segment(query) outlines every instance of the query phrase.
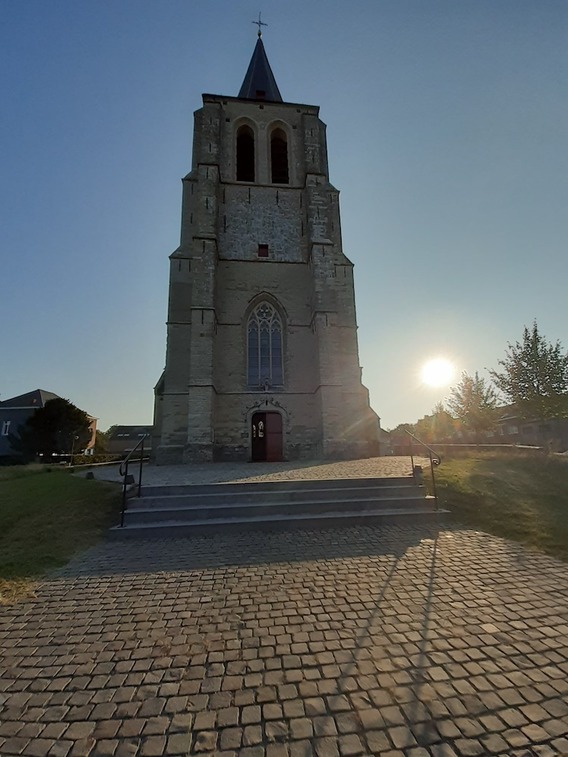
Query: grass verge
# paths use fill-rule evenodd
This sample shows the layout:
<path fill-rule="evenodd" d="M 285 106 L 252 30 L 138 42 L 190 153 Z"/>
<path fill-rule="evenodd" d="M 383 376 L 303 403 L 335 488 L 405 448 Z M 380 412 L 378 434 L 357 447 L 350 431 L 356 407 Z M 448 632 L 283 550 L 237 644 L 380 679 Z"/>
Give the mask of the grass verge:
<path fill-rule="evenodd" d="M 568 561 L 568 462 L 554 457 L 483 452 L 453 459 L 446 458 L 436 472 L 436 477 L 440 506 L 451 511 L 449 520 L 513 540 Z"/>
<path fill-rule="evenodd" d="M 120 506 L 120 486 L 73 476 L 67 471 L 28 466 L 0 469 L 0 604 L 10 602 L 32 592 L 35 580 L 50 570 L 66 564 L 73 555 L 97 542 L 111 525 L 117 523 Z"/>

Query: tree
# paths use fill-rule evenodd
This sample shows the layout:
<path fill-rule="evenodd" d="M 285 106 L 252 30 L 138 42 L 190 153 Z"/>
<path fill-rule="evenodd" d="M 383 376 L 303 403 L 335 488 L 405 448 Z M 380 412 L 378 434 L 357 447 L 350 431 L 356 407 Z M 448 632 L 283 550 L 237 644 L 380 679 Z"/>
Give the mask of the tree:
<path fill-rule="evenodd" d="M 94 453 L 95 455 L 104 454 L 108 453 L 108 432 L 104 432 L 97 429 L 96 433 L 95 442 Z"/>
<path fill-rule="evenodd" d="M 434 442 L 440 442 L 450 440 L 452 439 L 456 431 L 456 421 L 444 407 L 440 401 L 433 409 L 432 418 L 432 436 Z"/>
<path fill-rule="evenodd" d="M 433 417 L 429 415 L 425 415 L 416 422 L 414 434 L 423 442 L 429 444 L 433 441 Z"/>
<path fill-rule="evenodd" d="M 393 448 L 394 454 L 408 454 L 407 449 L 410 449 L 410 438 L 406 432 L 415 433 L 415 424 L 401 423 L 393 429 L 389 430 L 389 434 L 392 448 Z"/>
<path fill-rule="evenodd" d="M 568 354 L 563 354 L 560 342 L 551 345 L 540 333 L 535 319 L 531 329 L 524 327 L 522 342 L 516 342 L 514 346 L 509 343 L 505 359 L 498 361 L 503 370 L 490 372 L 494 382 L 510 402 L 514 404 L 522 417 L 528 419 L 568 418 Z"/>
<path fill-rule="evenodd" d="M 84 449 L 91 437 L 89 416 L 66 399 L 56 398 L 46 402 L 43 408 L 38 408 L 18 430 L 18 436 L 11 436 L 11 445 L 27 459 L 32 459 L 39 454 L 50 457 L 54 454 L 70 454 Z"/>
<path fill-rule="evenodd" d="M 495 425 L 496 415 L 497 395 L 492 387 L 486 383 L 484 379 L 479 377 L 477 371 L 473 377 L 463 371 L 461 380 L 457 386 L 451 389 L 451 396 L 447 403 L 449 409 L 455 418 L 459 419 L 465 428 L 471 431 L 478 437 L 483 431 L 489 430 Z"/>

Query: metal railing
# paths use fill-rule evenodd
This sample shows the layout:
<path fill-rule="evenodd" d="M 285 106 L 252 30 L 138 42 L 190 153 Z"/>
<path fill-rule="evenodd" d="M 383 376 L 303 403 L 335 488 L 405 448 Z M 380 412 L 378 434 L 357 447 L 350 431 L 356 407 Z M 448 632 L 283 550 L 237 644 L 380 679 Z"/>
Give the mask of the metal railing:
<path fill-rule="evenodd" d="M 134 483 L 134 480 L 129 481 L 128 469 L 131 462 L 139 462 L 139 468 L 137 490 L 138 497 L 140 497 L 141 491 L 142 473 L 144 458 L 144 443 L 149 434 L 144 434 L 140 440 L 121 463 L 119 469 L 119 475 L 123 477 L 122 505 L 120 527 L 124 527 L 124 519 L 126 510 L 127 492 L 127 487 L 129 483 Z M 139 459 L 132 460 L 132 455 L 141 447 Z"/>
<path fill-rule="evenodd" d="M 405 430 L 410 439 L 410 454 L 413 478 L 416 482 L 416 471 L 414 463 L 413 441 L 422 446 L 427 451 L 430 462 L 430 466 L 432 481 L 432 491 L 435 502 L 435 509 L 438 510 L 438 500 L 434 470 L 435 466 L 439 466 L 442 461 L 441 455 L 433 450 L 431 447 L 407 430 Z"/>

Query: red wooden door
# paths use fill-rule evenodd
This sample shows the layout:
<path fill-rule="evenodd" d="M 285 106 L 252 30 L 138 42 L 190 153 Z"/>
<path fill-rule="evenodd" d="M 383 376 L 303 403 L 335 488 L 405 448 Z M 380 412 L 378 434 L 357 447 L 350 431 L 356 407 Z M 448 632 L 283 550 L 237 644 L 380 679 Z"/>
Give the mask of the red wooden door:
<path fill-rule="evenodd" d="M 278 413 L 266 413 L 266 461 L 281 461 L 283 452 L 282 429 L 282 416 Z"/>

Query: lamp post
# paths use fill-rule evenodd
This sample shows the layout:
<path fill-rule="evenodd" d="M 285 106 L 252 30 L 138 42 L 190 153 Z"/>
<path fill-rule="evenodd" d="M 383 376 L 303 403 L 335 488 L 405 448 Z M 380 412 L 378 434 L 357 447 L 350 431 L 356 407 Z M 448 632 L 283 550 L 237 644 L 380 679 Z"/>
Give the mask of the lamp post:
<path fill-rule="evenodd" d="M 73 462 L 74 450 L 75 441 L 79 439 L 79 435 L 74 432 L 72 432 L 71 437 L 72 441 L 71 446 L 71 453 L 70 458 L 69 467 L 72 467 Z"/>

